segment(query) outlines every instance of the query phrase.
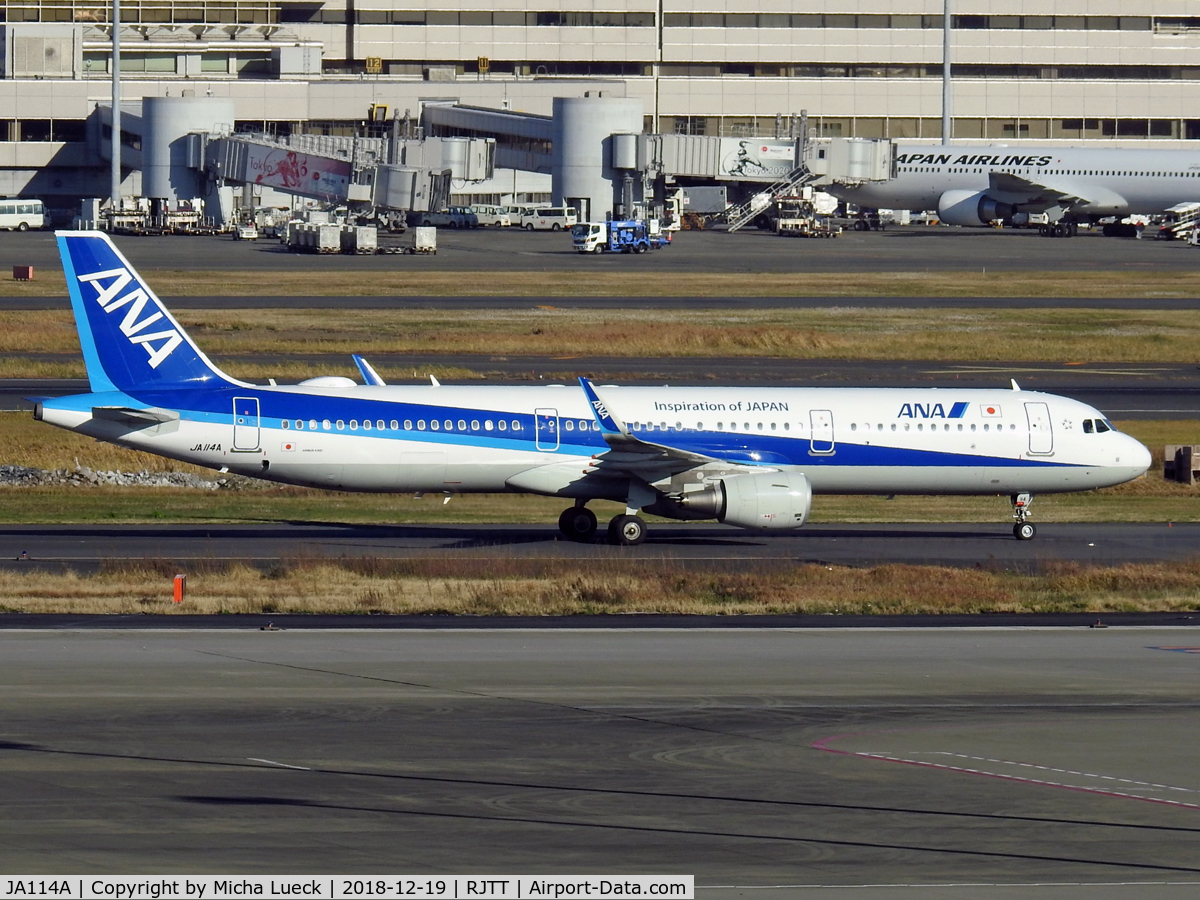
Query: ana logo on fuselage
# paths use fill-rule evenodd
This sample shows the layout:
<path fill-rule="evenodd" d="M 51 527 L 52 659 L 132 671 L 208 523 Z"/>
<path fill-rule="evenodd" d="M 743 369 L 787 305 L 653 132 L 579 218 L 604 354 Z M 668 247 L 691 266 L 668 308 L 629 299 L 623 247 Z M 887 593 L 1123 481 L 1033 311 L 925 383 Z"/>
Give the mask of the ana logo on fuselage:
<path fill-rule="evenodd" d="M 93 284 L 97 292 L 96 300 L 105 313 L 111 313 L 122 307 L 128 307 L 119 327 L 132 344 L 141 345 L 148 354 L 150 367 L 155 370 L 182 342 L 182 337 L 176 328 L 148 333 L 143 333 L 147 327 L 165 318 L 164 313 L 154 303 L 149 314 L 141 318 L 151 298 L 145 289 L 135 282 L 127 269 L 120 268 L 78 276 L 78 282 Z M 118 297 L 132 283 L 133 289 Z"/>
<path fill-rule="evenodd" d="M 932 418 L 951 419 L 963 418 L 969 405 L 965 402 L 955 402 L 947 413 L 942 403 L 925 404 L 915 403 L 904 403 L 900 409 L 897 418 L 915 418 L 928 419 Z"/>

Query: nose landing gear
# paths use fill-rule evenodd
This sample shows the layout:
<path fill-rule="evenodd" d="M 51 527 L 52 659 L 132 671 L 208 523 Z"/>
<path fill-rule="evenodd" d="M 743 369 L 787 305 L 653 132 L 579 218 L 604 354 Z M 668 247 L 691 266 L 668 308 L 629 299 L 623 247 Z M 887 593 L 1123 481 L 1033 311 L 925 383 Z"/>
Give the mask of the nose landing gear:
<path fill-rule="evenodd" d="M 1032 523 L 1027 521 L 1030 514 L 1029 508 L 1032 502 L 1033 495 L 1029 493 L 1020 493 L 1012 496 L 1013 514 L 1015 521 L 1013 528 L 1014 537 L 1018 540 L 1025 541 L 1032 540 L 1036 535 L 1036 528 Z"/>

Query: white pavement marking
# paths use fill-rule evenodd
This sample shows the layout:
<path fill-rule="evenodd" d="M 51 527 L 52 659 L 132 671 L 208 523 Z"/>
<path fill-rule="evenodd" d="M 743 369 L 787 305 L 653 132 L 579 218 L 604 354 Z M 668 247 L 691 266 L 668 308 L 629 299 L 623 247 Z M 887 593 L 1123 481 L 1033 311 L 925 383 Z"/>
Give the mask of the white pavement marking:
<path fill-rule="evenodd" d="M 1108 788 L 1041 779 L 963 766 L 957 766 L 886 754 L 861 751 L 840 751 L 854 756 L 980 776 L 1114 797 L 1200 810 L 1200 803 L 1193 803 Z M 1023 767 L 1050 772 L 1055 772 L 1105 780 L 1156 789 L 1200 793 L 1196 789 L 1171 786 L 1063 769 L 1005 760 L 978 757 L 945 751 L 912 752 L 912 756 L 927 755 L 944 755 L 968 760 Z"/>
<path fill-rule="evenodd" d="M 286 764 L 266 759 L 258 758 L 247 758 L 248 761 L 263 763 L 288 769 L 307 771 L 311 771 L 311 768 Z"/>

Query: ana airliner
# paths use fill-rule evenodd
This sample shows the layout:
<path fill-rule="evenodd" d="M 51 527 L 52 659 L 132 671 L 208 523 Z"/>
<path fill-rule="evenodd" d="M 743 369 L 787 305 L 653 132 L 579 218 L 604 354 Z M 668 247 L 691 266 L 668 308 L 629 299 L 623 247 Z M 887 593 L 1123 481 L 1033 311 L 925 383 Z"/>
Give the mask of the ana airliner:
<path fill-rule="evenodd" d="M 1200 152 L 1189 150 L 1049 147 L 951 146 L 909 146 L 898 149 L 895 176 L 891 181 L 822 188 L 842 199 L 866 208 L 937 210 L 942 221 L 950 225 L 981 226 L 1000 219 L 1023 224 L 1021 217 L 1046 212 L 1048 220 L 1041 233 L 1053 236 L 1074 235 L 1078 222 L 1107 217 L 1156 214 L 1182 202 L 1200 201 Z"/>
<path fill-rule="evenodd" d="M 284 483 L 339 490 L 381 492 L 529 492 L 571 500 L 558 522 L 564 536 L 591 541 L 598 527 L 589 500 L 614 499 L 627 507 L 609 523 L 608 536 L 616 544 L 639 544 L 647 533 L 640 511 L 676 519 L 712 519 L 750 529 L 795 529 L 806 523 L 814 494 L 1012 495 L 1017 539 L 1035 536 L 1028 509 L 1033 493 L 1080 491 L 1123 483 L 1145 473 L 1151 456 L 1139 442 L 1115 429 L 1102 413 L 1073 399 L 1019 390 L 911 389 L 596 386 L 584 377 L 576 385 L 493 386 L 386 385 L 365 360 L 355 357 L 366 384 L 328 375 L 292 385 L 256 385 L 234 379 L 212 364 L 104 233 L 59 231 L 57 237 L 92 392 L 39 400 L 35 418 L 106 441 L 211 468 Z"/>

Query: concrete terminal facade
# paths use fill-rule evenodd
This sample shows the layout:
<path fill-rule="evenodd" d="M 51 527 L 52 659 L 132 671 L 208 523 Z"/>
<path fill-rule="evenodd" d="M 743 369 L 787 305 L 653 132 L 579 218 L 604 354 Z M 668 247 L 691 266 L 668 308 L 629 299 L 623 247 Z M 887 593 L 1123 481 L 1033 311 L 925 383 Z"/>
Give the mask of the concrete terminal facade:
<path fill-rule="evenodd" d="M 749 6 L 713 0 L 442 0 L 432 9 L 416 0 L 127 0 L 121 5 L 124 97 L 209 96 L 234 102 L 234 129 L 331 134 L 370 133 L 381 115 L 410 110 L 415 120 L 427 104 L 454 103 L 550 115 L 555 99 L 594 92 L 641 101 L 646 131 L 735 136 L 776 134 L 802 108 L 820 136 L 940 140 L 942 0 L 757 0 Z M 954 140 L 1100 142 L 1142 147 L 1171 139 L 1200 140 L 1200 18 L 1177 0 L 1049 0 L 1034 7 L 1023 0 L 959 0 L 954 6 Z M 107 166 L 97 150 L 106 130 L 97 109 L 107 103 L 110 35 L 107 6 L 75 0 L 0 0 L 3 74 L 0 80 L 0 194 L 66 198 L 107 194 Z M 140 187 L 131 169 L 130 192 Z"/>

